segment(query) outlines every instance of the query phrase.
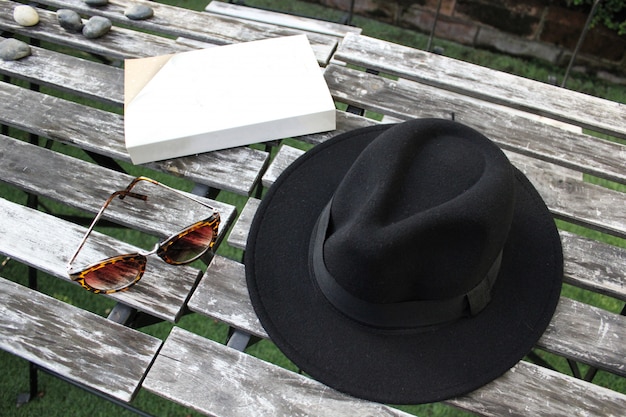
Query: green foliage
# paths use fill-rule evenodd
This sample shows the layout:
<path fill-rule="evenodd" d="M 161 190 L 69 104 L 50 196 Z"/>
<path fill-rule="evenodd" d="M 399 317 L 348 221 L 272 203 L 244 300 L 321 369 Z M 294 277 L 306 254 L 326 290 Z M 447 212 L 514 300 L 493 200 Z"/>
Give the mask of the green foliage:
<path fill-rule="evenodd" d="M 592 21 L 592 25 L 602 24 L 608 28 L 615 31 L 620 35 L 626 35 L 626 3 L 622 0 L 600 0 L 599 4 Z M 568 4 L 576 6 L 586 6 L 590 9 L 593 4 L 596 0 L 568 0 Z"/>

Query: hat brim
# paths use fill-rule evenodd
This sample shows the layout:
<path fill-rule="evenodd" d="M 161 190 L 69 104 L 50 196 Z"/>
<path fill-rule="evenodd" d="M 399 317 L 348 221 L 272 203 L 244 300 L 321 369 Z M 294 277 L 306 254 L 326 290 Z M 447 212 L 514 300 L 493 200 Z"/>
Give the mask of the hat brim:
<path fill-rule="evenodd" d="M 260 321 L 272 340 L 287 357 L 305 372 L 322 383 L 357 397 L 389 404 L 415 404 L 439 401 L 470 392 L 497 378 L 513 366 L 529 352 L 549 324 L 559 299 L 563 273 L 561 242 L 552 217 L 540 196 L 524 175 L 515 169 L 516 206 L 508 240 L 503 252 L 501 269 L 492 293 L 492 301 L 479 315 L 429 330 L 413 331 L 388 331 L 367 327 L 348 318 L 336 310 L 324 297 L 310 276 L 308 262 L 310 237 L 318 216 L 361 151 L 390 125 L 378 125 L 341 134 L 307 152 L 287 168 L 270 189 L 260 205 L 250 230 L 245 257 L 247 284 L 252 303 Z"/>

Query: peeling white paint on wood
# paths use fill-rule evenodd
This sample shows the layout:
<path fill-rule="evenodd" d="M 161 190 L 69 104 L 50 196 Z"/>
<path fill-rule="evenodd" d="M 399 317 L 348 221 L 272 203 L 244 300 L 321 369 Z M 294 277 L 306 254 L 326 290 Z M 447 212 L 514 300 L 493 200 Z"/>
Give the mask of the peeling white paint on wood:
<path fill-rule="evenodd" d="M 108 394 L 123 401 L 130 401 L 138 390 L 142 380 L 162 343 L 159 339 L 114 323 L 106 319 L 7 280 L 0 277 L 0 348 L 37 364 L 45 368 L 86 386 Z"/>

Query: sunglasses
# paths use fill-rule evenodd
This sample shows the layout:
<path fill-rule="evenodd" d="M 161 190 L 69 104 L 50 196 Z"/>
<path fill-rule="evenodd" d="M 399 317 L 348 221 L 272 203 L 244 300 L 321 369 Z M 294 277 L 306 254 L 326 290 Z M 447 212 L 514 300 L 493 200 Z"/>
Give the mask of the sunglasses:
<path fill-rule="evenodd" d="M 217 236 L 220 217 L 215 208 L 187 194 L 146 177 L 137 177 L 130 183 L 126 189 L 114 192 L 105 202 L 91 224 L 82 240 L 67 265 L 68 273 L 71 280 L 77 282 L 84 288 L 95 293 L 102 293 L 107 294 L 127 290 L 140 280 L 146 268 L 147 256 L 155 254 L 170 265 L 184 265 L 199 259 L 214 246 Z M 78 270 L 74 269 L 73 264 L 99 219 L 109 204 L 117 197 L 121 199 L 131 197 L 146 201 L 149 197 L 131 191 L 135 185 L 141 181 L 145 181 L 160 186 L 199 203 L 212 211 L 210 216 L 187 227 L 156 245 L 151 251 L 117 255 L 89 265 Z"/>

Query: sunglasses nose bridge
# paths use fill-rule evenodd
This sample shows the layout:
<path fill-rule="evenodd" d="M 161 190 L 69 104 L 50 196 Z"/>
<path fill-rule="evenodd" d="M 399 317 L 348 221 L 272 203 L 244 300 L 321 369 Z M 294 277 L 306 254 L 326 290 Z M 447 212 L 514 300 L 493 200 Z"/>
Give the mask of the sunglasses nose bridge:
<path fill-rule="evenodd" d="M 151 250 L 147 251 L 141 253 L 142 255 L 147 256 L 155 254 L 158 254 L 158 252 L 161 246 L 161 242 L 157 242 Z"/>

